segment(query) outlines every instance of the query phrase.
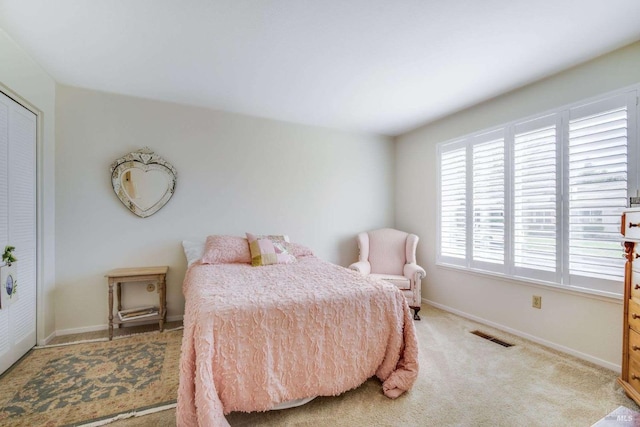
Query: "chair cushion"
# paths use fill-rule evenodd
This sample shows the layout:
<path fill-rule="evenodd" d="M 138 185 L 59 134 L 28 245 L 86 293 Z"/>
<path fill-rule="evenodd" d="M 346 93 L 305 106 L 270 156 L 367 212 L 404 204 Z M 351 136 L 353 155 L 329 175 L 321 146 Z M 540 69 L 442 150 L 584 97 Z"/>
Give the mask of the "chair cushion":
<path fill-rule="evenodd" d="M 386 281 L 391 283 L 395 285 L 400 289 L 407 290 L 411 289 L 411 284 L 409 279 L 404 276 L 399 275 L 381 274 L 370 274 L 370 277 Z"/>

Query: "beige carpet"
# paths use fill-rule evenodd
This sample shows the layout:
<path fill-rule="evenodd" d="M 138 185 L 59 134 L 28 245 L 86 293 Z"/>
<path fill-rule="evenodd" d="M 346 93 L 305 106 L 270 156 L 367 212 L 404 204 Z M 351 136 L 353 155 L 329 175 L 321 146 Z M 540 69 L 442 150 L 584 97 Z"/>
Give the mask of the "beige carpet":
<path fill-rule="evenodd" d="M 524 340 L 428 306 L 423 306 L 422 321 L 416 322 L 420 346 L 420 375 L 413 389 L 396 400 L 389 400 L 382 394 L 379 381 L 372 378 L 360 387 L 337 397 L 321 397 L 299 408 L 261 413 L 233 413 L 226 416 L 232 426 L 494 426 L 591 426 L 621 405 L 636 411 L 640 410 L 624 393 L 616 383 L 616 373 L 542 347 Z M 162 427 L 175 425 L 175 410 L 169 410 L 142 417 L 119 421 L 109 425 L 115 427 L 147 426 Z M 508 348 L 490 342 L 469 333 L 476 328 L 516 345 Z"/>

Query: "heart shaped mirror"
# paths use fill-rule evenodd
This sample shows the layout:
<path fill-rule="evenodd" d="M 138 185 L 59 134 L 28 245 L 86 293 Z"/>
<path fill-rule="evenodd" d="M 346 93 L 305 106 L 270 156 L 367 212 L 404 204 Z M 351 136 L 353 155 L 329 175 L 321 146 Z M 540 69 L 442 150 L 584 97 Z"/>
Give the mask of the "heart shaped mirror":
<path fill-rule="evenodd" d="M 122 203 L 133 213 L 144 218 L 153 214 L 163 207 L 173 195 L 176 185 L 177 173 L 174 167 L 164 159 L 145 147 L 140 150 L 130 153 L 114 162 L 111 166 L 112 182 L 114 191 Z"/>

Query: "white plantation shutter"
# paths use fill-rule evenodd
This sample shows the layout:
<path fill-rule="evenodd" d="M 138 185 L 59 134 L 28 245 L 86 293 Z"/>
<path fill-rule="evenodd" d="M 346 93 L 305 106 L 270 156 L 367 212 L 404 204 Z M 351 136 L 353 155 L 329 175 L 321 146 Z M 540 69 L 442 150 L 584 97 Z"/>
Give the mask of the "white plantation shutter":
<path fill-rule="evenodd" d="M 460 259 L 464 260 L 466 256 L 466 211 L 467 207 L 466 198 L 466 146 L 458 148 L 443 150 L 440 154 L 440 256 Z"/>
<path fill-rule="evenodd" d="M 640 90 L 640 85 L 597 100 L 578 104 L 521 121 L 513 122 L 491 131 L 479 132 L 456 141 L 438 144 L 439 174 L 438 263 L 458 265 L 478 272 L 488 272 L 510 278 L 525 279 L 602 295 L 621 295 L 623 290 L 624 262 L 621 245 L 620 218 L 622 212 L 628 205 L 629 196 L 640 196 L 640 113 L 638 109 Z"/>
<path fill-rule="evenodd" d="M 514 220 L 514 266 L 519 275 L 529 268 L 528 275 L 549 280 L 556 278 L 557 264 L 557 221 L 557 188 L 558 184 L 557 167 L 558 134 L 555 116 L 548 116 L 529 122 L 515 125 L 514 146 L 513 154 L 514 158 L 513 210 Z"/>
<path fill-rule="evenodd" d="M 621 256 L 620 235 L 620 214 L 627 205 L 628 106 L 625 95 L 571 110 L 570 114 L 568 143 L 569 161 L 568 179 L 569 195 L 569 271 L 572 275 L 620 281 L 624 278 L 624 260 Z"/>
<path fill-rule="evenodd" d="M 502 132 L 479 136 L 477 141 L 473 145 L 473 157 L 472 161 L 473 175 L 473 192 L 472 196 L 473 228 L 472 237 L 473 261 L 500 264 L 504 263 L 504 231 L 505 186 L 504 182 L 505 166 L 504 138 Z"/>

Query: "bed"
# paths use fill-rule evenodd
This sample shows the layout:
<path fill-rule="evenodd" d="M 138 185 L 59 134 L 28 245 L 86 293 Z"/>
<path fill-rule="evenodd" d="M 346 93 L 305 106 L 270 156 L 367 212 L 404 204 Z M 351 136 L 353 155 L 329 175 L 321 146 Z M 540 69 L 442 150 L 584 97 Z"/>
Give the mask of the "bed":
<path fill-rule="evenodd" d="M 356 272 L 321 260 L 299 245 L 290 251 L 295 255 L 295 262 L 254 267 L 247 263 L 228 263 L 206 264 L 192 261 L 185 276 L 183 291 L 186 299 L 177 412 L 178 426 L 228 426 L 224 415 L 234 411 L 252 412 L 270 410 L 282 403 L 322 396 L 335 396 L 357 387 L 374 375 L 382 381 L 382 391 L 390 398 L 396 398 L 412 387 L 418 372 L 418 346 L 411 313 L 403 295 L 394 285 L 366 278 Z"/>

